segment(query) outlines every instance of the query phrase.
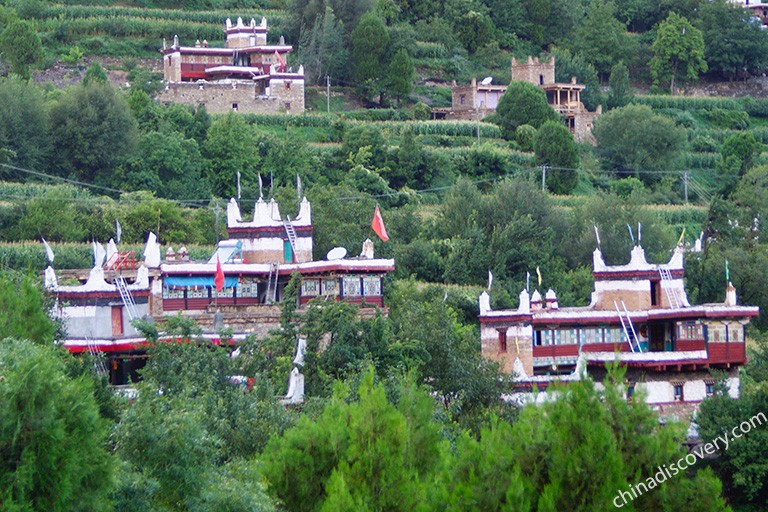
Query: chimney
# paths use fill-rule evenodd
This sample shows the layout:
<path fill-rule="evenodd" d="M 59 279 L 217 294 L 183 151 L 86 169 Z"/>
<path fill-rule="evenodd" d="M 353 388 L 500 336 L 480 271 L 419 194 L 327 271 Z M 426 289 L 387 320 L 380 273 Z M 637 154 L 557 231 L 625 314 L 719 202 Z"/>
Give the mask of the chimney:
<path fill-rule="evenodd" d="M 545 297 L 546 301 L 546 305 L 547 309 L 555 310 L 559 309 L 558 300 L 555 292 L 551 288 L 547 292 Z"/>

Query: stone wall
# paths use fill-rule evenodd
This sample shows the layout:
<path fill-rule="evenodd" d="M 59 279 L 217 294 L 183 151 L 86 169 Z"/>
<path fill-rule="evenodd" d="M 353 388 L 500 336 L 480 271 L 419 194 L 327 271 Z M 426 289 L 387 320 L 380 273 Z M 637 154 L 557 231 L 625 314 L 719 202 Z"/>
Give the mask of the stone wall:
<path fill-rule="evenodd" d="M 512 58 L 511 73 L 511 81 L 523 81 L 531 83 L 535 85 L 542 85 L 555 83 L 555 60 L 553 56 L 548 61 L 540 62 L 538 57 L 533 58 L 529 55 L 525 63 L 519 62 L 514 58 Z"/>
<path fill-rule="evenodd" d="M 245 81 L 231 81 L 227 83 L 208 82 L 204 83 L 180 82 L 167 84 L 167 88 L 158 95 L 157 100 L 162 103 L 178 103 L 196 106 L 203 104 L 210 113 L 225 113 L 231 110 L 242 113 L 265 114 L 304 113 L 304 85 L 303 80 L 294 80 L 290 88 L 286 88 L 283 82 L 279 82 L 276 87 L 271 87 L 269 96 L 263 93 L 259 84 Z"/>

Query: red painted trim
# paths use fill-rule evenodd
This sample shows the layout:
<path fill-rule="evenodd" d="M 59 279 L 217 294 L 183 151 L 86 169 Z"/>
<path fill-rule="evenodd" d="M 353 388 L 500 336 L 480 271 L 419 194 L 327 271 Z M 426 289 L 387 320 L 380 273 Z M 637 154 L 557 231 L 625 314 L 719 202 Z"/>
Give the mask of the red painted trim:
<path fill-rule="evenodd" d="M 280 238 L 285 232 L 285 228 L 280 226 L 247 227 L 237 226 L 232 227 L 228 227 L 227 232 L 230 239 L 253 238 L 260 238 L 249 236 L 254 234 L 258 235 L 271 234 L 275 234 Z M 312 236 L 313 226 L 295 226 L 294 229 L 296 233 L 305 236 Z"/>
<path fill-rule="evenodd" d="M 659 270 L 622 270 L 612 271 L 608 271 L 593 271 L 593 276 L 596 281 L 605 281 L 624 280 L 641 278 L 653 281 L 661 281 Z M 670 274 L 673 279 L 679 279 L 684 277 L 684 269 L 676 269 L 670 270 Z"/>
<path fill-rule="evenodd" d="M 384 265 L 373 267 L 350 267 L 332 263 L 325 265 L 310 268 L 286 269 L 281 267 L 279 270 L 279 275 L 284 276 L 289 276 L 296 271 L 303 275 L 310 275 L 335 273 L 340 275 L 353 274 L 383 274 L 394 270 L 394 265 Z M 207 271 L 182 271 L 169 268 L 163 274 L 173 276 L 213 276 L 215 270 Z M 255 276 L 268 276 L 270 272 L 261 270 L 245 271 L 230 271 L 225 268 L 225 275 L 230 276 L 248 277 Z M 284 265 L 295 265 L 287 263 Z"/>
<path fill-rule="evenodd" d="M 64 291 L 56 292 L 60 299 L 71 300 L 98 299 L 114 299 L 121 300 L 119 293 L 116 289 L 115 291 Z M 133 297 L 149 297 L 149 289 L 144 290 L 130 290 Z"/>

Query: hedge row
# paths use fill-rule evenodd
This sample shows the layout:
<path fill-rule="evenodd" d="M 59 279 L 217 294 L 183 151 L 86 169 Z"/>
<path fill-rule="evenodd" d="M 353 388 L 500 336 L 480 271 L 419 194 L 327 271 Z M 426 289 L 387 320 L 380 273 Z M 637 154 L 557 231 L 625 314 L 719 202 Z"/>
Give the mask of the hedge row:
<path fill-rule="evenodd" d="M 768 117 L 768 99 L 764 98 L 733 98 L 673 96 L 653 95 L 655 96 L 635 96 L 632 102 L 647 105 L 655 109 L 670 109 L 693 110 L 700 109 L 711 110 L 716 109 L 744 111 L 750 116 L 763 118 Z"/>

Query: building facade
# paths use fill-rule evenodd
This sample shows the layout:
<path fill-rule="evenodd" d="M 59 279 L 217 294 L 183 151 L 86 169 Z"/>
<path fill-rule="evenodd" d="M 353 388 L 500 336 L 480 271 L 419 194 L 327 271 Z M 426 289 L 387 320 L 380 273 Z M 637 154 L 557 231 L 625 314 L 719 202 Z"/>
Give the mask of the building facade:
<path fill-rule="evenodd" d="M 594 121 L 603 112 L 600 105 L 595 112 L 589 112 L 581 101 L 580 95 L 586 86 L 577 83 L 574 77 L 570 83 L 556 83 L 555 78 L 555 60 L 553 56 L 544 61 L 529 56 L 525 62 L 512 58 L 511 71 L 511 80 L 529 82 L 539 87 L 545 91 L 549 105 L 559 114 L 573 135 L 576 141 L 594 143 L 592 132 Z M 507 89 L 507 85 L 492 85 L 487 79 L 480 82 L 473 78 L 469 86 L 458 86 L 454 80 L 452 87 L 452 106 L 448 108 L 433 108 L 433 117 L 437 119 L 451 119 L 480 120 L 496 110 L 501 97 Z"/>
<path fill-rule="evenodd" d="M 283 44 L 273 45 L 267 44 L 268 23 L 264 17 L 258 25 L 253 18 L 246 26 L 239 17 L 234 25 L 228 18 L 224 28 L 226 39 L 224 47 L 210 47 L 207 41 L 198 41 L 192 46 L 181 46 L 176 35 L 169 47 L 164 39 L 162 51 L 165 87 L 158 97 L 159 102 L 204 105 L 210 113 L 224 113 L 230 111 L 245 113 L 302 113 L 304 109 L 304 71 L 301 65 L 296 72 L 286 66 L 287 54 L 292 51 L 292 46 Z"/>
<path fill-rule="evenodd" d="M 180 315 L 194 320 L 203 330 L 203 336 L 214 341 L 235 344 L 249 335 L 264 336 L 271 330 L 279 327 L 281 302 L 285 288 L 294 273 L 300 273 L 301 281 L 298 300 L 300 314 L 310 300 L 344 301 L 360 305 L 360 315 L 373 315 L 383 307 L 383 278 L 395 268 L 393 259 L 375 259 L 372 241 L 366 239 L 360 256 L 346 257 L 346 252 L 337 250 L 330 259 L 313 260 L 311 204 L 304 197 L 295 218 L 281 216 L 277 202 L 260 199 L 256 202 L 253 218 L 243 222 L 238 204 L 234 199 L 228 204 L 227 227 L 229 238 L 220 242 L 208 261 L 189 261 L 184 247 L 175 252 L 169 247 L 163 260 L 154 234 L 150 234 L 141 264 L 136 269 L 134 265 L 120 265 L 127 259 L 111 241 L 106 251 L 95 250 L 95 268 L 78 272 L 55 272 L 50 266 L 46 271 L 46 288 L 56 297 L 57 313 L 69 334 L 63 345 L 72 353 L 104 353 L 111 384 L 122 385 L 138 378 L 137 370 L 144 365 L 147 342 L 131 323 L 135 318 L 158 322 L 170 316 Z M 58 286 L 58 277 L 65 275 L 81 279 L 85 283 L 72 286 Z M 217 291 L 216 283 L 217 265 L 222 266 L 223 286 Z M 223 331 L 232 332 L 223 340 L 219 339 Z"/>
<path fill-rule="evenodd" d="M 588 307 L 559 307 L 555 291 L 549 290 L 543 299 L 538 291 L 521 291 L 518 309 L 493 311 L 486 293 L 480 297 L 481 346 L 484 356 L 500 363 L 504 371 L 514 376 L 516 398 L 523 400 L 534 398 L 535 390 L 545 390 L 552 383 L 579 379 L 585 373 L 600 382 L 605 375 L 606 366 L 615 361 L 626 368 L 625 382 L 628 398 L 640 390 L 644 392 L 647 403 L 663 412 L 690 415 L 704 398 L 714 392 L 717 377 L 710 370 L 719 370 L 731 395 L 737 398 L 739 386 L 738 368 L 746 362 L 744 330 L 751 318 L 758 315 L 759 308 L 736 305 L 736 290 L 728 283 L 724 303 L 690 305 L 684 287 L 683 248 L 678 246 L 667 264 L 649 264 L 641 246 L 634 246 L 628 265 L 609 266 L 605 264 L 598 248 L 593 254 L 593 274 L 596 284 Z"/>

